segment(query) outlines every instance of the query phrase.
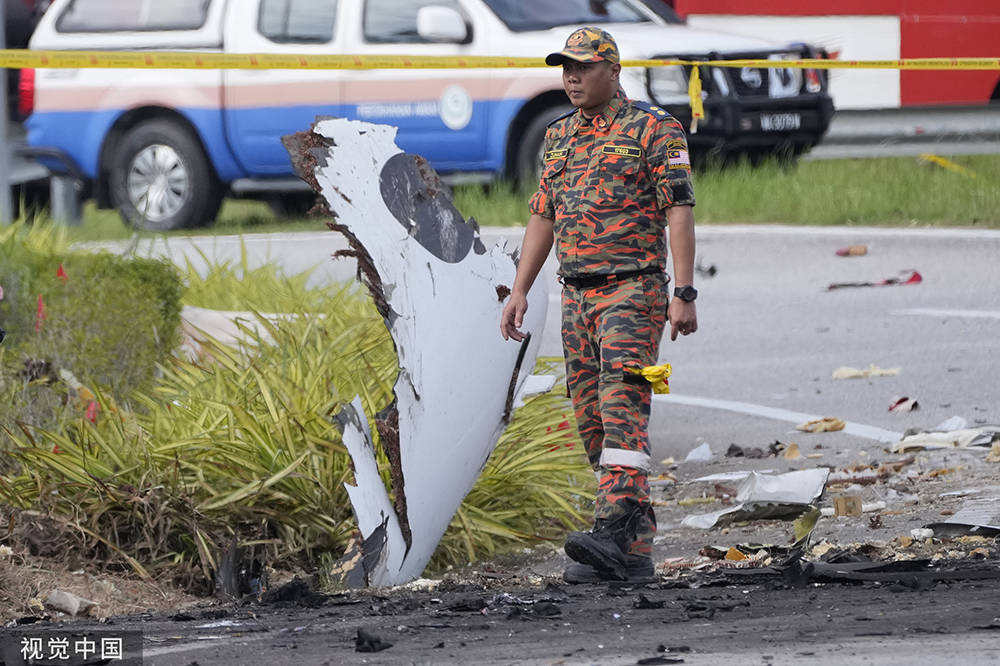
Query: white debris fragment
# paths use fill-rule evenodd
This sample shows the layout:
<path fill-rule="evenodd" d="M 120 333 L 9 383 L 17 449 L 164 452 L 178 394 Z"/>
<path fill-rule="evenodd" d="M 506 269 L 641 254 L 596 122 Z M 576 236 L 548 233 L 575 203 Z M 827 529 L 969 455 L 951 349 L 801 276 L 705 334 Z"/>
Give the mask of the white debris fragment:
<path fill-rule="evenodd" d="M 516 396 L 513 404 L 514 408 L 518 408 L 524 405 L 524 399 L 531 396 L 546 393 L 553 388 L 557 379 L 555 375 L 548 374 L 546 375 L 531 375 L 526 378 Z"/>
<path fill-rule="evenodd" d="M 98 607 L 98 603 L 78 596 L 69 592 L 57 589 L 49 592 L 45 600 L 45 606 L 62 612 L 74 617 L 80 615 L 89 615 Z"/>
<path fill-rule="evenodd" d="M 397 350 L 400 371 L 394 389 L 396 403 L 377 419 L 394 433 L 387 439 L 380 426 L 381 442 L 389 455 L 392 501 L 378 471 L 368 421 L 357 399 L 338 417 L 344 427 L 344 442 L 354 463 L 356 485 L 347 487 L 364 541 L 362 562 L 369 585 L 398 585 L 420 576 L 460 503 L 480 475 L 533 366 L 547 306 L 546 280 L 537 280 L 528 296 L 529 306 L 521 329 L 534 335 L 523 344 L 503 340 L 499 331 L 500 314 L 516 272 L 515 257 L 502 245 L 484 248 L 475 223 L 465 221 L 442 193 L 447 191 L 427 164 L 395 146 L 395 127 L 338 119 L 321 120 L 307 137 L 309 158 L 315 162 L 312 172 L 299 174 L 315 181 L 358 257 L 359 267 L 384 317 Z"/>
<path fill-rule="evenodd" d="M 411 581 L 403 586 L 407 590 L 423 592 L 431 592 L 437 589 L 440 584 L 441 580 L 422 578 L 418 578 Z"/>
<path fill-rule="evenodd" d="M 904 437 L 890 447 L 893 453 L 903 453 L 928 449 L 967 449 L 971 451 L 989 452 L 993 442 L 1000 441 L 1000 426 L 985 426 L 976 428 L 969 428 L 947 431 L 931 431 L 915 433 Z"/>
<path fill-rule="evenodd" d="M 877 501 L 873 502 L 863 502 L 861 508 L 862 513 L 869 513 L 886 509 L 888 505 L 883 501 Z M 835 507 L 824 507 L 820 509 L 822 517 L 831 517 L 835 516 Z"/>
<path fill-rule="evenodd" d="M 817 468 L 772 475 L 751 472 L 741 483 L 737 491 L 736 500 L 738 504 L 716 512 L 686 516 L 682 521 L 682 525 L 702 529 L 725 525 L 736 520 L 776 518 L 799 513 L 818 499 L 824 490 L 829 472 L 828 468 Z"/>
<path fill-rule="evenodd" d="M 713 454 L 709 444 L 707 442 L 703 442 L 698 446 L 691 450 L 687 455 L 684 462 L 703 462 L 711 460 Z"/>

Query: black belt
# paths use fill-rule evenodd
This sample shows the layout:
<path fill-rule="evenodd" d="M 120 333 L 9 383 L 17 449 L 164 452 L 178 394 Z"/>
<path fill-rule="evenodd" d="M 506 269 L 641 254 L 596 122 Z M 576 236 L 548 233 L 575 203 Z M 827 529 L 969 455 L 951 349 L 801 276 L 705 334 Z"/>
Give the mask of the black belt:
<path fill-rule="evenodd" d="M 620 272 L 612 274 L 600 274 L 580 276 L 562 276 L 561 280 L 563 284 L 577 288 L 592 288 L 602 286 L 613 280 L 616 281 L 621 281 L 648 274 L 662 273 L 662 269 L 657 266 L 642 269 Z"/>

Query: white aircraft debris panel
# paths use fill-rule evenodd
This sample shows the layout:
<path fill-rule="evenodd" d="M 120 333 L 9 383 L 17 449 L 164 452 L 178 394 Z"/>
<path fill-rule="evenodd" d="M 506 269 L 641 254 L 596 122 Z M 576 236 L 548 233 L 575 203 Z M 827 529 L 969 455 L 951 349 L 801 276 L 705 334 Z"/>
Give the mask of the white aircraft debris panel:
<path fill-rule="evenodd" d="M 323 196 L 337 221 L 333 228 L 345 234 L 358 261 L 358 276 L 371 292 L 391 334 L 398 355 L 399 373 L 394 388 L 394 401 L 373 418 L 390 465 L 388 490 L 379 475 L 372 438 L 359 398 L 344 408 L 339 418 L 354 466 L 356 486 L 346 486 L 365 542 L 359 563 L 366 583 L 375 586 L 402 584 L 420 576 L 465 495 L 473 486 L 499 438 L 534 363 L 548 299 L 544 280 L 536 280 L 522 330 L 535 334 L 522 343 L 502 340 L 499 330 L 501 311 L 515 276 L 517 255 L 501 243 L 486 249 L 475 220 L 464 218 L 453 206 L 449 190 L 423 158 L 403 152 L 395 143 L 396 128 L 343 119 L 320 119 L 310 131 L 284 138 L 297 172 Z"/>

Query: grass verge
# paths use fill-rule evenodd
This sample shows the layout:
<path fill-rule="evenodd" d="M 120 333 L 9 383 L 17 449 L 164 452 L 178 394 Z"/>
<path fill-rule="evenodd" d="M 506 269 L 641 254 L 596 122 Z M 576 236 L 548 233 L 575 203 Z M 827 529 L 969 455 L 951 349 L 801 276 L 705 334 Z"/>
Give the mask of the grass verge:
<path fill-rule="evenodd" d="M 1000 155 L 947 157 L 947 163 L 915 157 L 802 161 L 792 167 L 769 163 L 752 169 L 746 164 L 724 169 L 698 171 L 694 176 L 697 199 L 696 216 L 700 224 L 765 223 L 804 225 L 944 226 L 1000 228 L 1000 181 L 995 177 L 1000 171 Z M 520 226 L 528 220 L 527 203 L 532 190 L 518 190 L 503 182 L 492 186 L 468 185 L 455 187 L 454 197 L 457 208 L 484 226 Z M 263 202 L 227 199 L 213 228 L 170 233 L 176 235 L 311 231 L 326 230 L 324 218 L 278 219 Z M 124 239 L 132 235 L 114 211 L 100 211 L 87 204 L 83 224 L 69 229 L 71 241 Z"/>

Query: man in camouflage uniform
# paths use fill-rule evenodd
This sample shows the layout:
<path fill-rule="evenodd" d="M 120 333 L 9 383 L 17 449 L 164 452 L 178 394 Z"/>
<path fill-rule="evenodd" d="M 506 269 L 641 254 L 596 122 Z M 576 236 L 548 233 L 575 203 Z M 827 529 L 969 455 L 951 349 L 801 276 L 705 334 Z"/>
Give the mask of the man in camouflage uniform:
<path fill-rule="evenodd" d="M 543 170 L 537 192 L 533 195 L 515 282 L 500 323 L 504 339 L 524 340 L 519 330 L 527 306 L 526 295 L 555 242 L 562 290 L 562 336 L 568 383 L 580 435 L 599 482 L 593 530 L 569 534 L 565 549 L 574 562 L 563 575 L 568 582 L 643 581 L 655 580 L 651 554 L 655 523 L 647 477 L 651 464 L 647 432 L 651 397 L 650 384 L 634 371 L 655 364 L 666 321 L 671 323 L 671 341 L 697 330 L 694 286 L 694 198 L 685 133 L 677 121 L 661 108 L 629 100 L 619 86 L 620 56 L 613 38 L 600 28 L 587 27 L 572 32 L 563 50 L 546 57 L 547 65 L 562 65 L 564 88 L 576 110 L 550 123 L 545 137 Z M 667 226 L 677 287 L 671 300 L 666 291 Z"/>

